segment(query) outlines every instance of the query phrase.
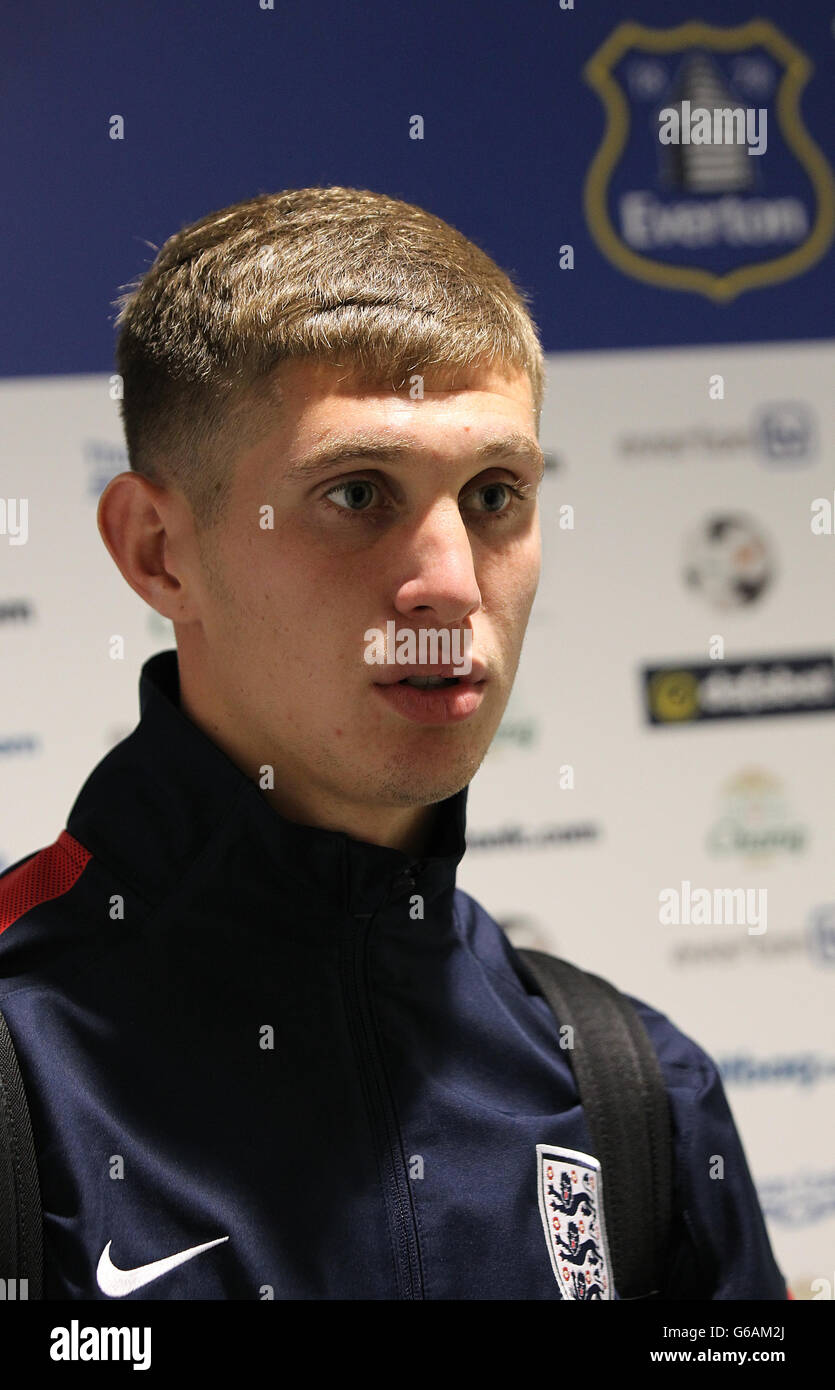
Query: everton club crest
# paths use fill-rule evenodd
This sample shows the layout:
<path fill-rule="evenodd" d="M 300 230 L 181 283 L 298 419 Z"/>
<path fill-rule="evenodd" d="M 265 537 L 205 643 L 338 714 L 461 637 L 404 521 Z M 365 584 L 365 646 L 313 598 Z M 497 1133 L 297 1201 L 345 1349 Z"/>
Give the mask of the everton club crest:
<path fill-rule="evenodd" d="M 586 64 L 583 76 L 603 102 L 607 121 L 601 144 L 589 168 L 583 195 L 589 229 L 602 253 L 626 275 L 661 288 L 693 292 L 725 304 L 747 291 L 791 280 L 822 260 L 835 236 L 835 183 L 830 165 L 801 117 L 801 98 L 814 64 L 770 21 L 758 19 L 729 29 L 692 21 L 664 31 L 629 22 L 620 24 Z"/>
<path fill-rule="evenodd" d="M 602 1202 L 602 1181 L 600 1164 L 593 1156 L 570 1149 L 559 1149 L 541 1144 L 536 1146 L 539 1205 L 552 1266 L 563 1298 L 574 1301 L 611 1300 L 614 1294 Z"/>

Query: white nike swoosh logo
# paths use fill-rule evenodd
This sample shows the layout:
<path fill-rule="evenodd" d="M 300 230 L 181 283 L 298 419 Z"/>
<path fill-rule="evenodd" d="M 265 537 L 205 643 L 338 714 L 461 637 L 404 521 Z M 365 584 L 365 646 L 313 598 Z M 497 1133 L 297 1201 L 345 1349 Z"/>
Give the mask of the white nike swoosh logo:
<path fill-rule="evenodd" d="M 102 1292 L 111 1297 L 123 1297 L 144 1286 L 199 1254 L 229 1239 L 225 1236 L 182 1251 L 156 1261 L 131 1269 L 124 1270 L 117 1267 L 111 1262 L 110 1251 L 112 1241 L 108 1241 L 99 1260 L 96 1274 L 98 1286 Z"/>

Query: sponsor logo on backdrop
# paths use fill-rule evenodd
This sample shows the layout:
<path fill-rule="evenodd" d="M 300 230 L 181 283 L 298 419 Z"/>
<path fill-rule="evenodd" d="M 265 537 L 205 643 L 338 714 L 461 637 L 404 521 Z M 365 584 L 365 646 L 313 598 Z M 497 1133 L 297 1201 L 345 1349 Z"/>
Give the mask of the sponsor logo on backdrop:
<path fill-rule="evenodd" d="M 686 967 L 704 965 L 732 966 L 742 963 L 777 963 L 790 957 L 804 956 L 812 966 L 825 968 L 835 967 L 835 903 L 831 902 L 817 905 L 813 908 L 804 927 L 796 930 L 770 931 L 765 935 L 752 938 L 727 938 L 705 939 L 704 933 L 671 947 L 669 958 L 674 967 Z"/>
<path fill-rule="evenodd" d="M 651 725 L 668 727 L 700 721 L 803 714 L 835 710 L 835 665 L 831 654 L 821 654 L 807 656 L 752 658 L 735 662 L 681 663 L 644 667 L 641 672 L 646 718 Z"/>
<path fill-rule="evenodd" d="M 771 1056 L 756 1056 L 750 1053 L 735 1053 L 716 1058 L 716 1064 L 724 1083 L 728 1085 L 747 1086 L 785 1084 L 806 1088 L 821 1082 L 831 1082 L 835 1077 L 835 1056 L 810 1051 L 808 1052 L 775 1054 Z"/>
<path fill-rule="evenodd" d="M 0 601 L 0 624 L 23 623 L 31 623 L 35 618 L 33 603 L 25 597 L 15 599 L 9 598 Z"/>
<path fill-rule="evenodd" d="M 799 100 L 812 72 L 812 63 L 774 24 L 757 19 L 728 29 L 693 21 L 663 30 L 629 22 L 620 24 L 586 64 L 583 76 L 603 102 L 607 122 L 602 141 L 590 167 L 584 189 L 584 205 L 590 231 L 602 253 L 624 274 L 657 287 L 701 294 L 720 304 L 730 302 L 742 293 L 792 279 L 822 260 L 835 235 L 835 181 L 828 161 L 804 125 Z"/>
<path fill-rule="evenodd" d="M 795 1227 L 823 1221 L 835 1213 L 835 1170 L 815 1172 L 801 1172 L 773 1178 L 757 1183 L 757 1191 L 765 1216 L 773 1222 Z"/>
<path fill-rule="evenodd" d="M 743 770 L 725 782 L 720 793 L 721 804 L 719 817 L 708 830 L 705 843 L 707 852 L 715 857 L 736 855 L 757 868 L 772 861 L 779 855 L 792 855 L 800 853 L 808 846 L 809 826 L 799 823 L 791 814 L 780 779 L 763 770 L 751 768 Z"/>
<path fill-rule="evenodd" d="M 691 531 L 686 540 L 686 555 L 684 567 L 684 581 L 687 586 L 702 596 L 714 607 L 720 610 L 736 609 L 748 606 L 757 601 L 772 583 L 776 568 L 773 545 L 760 524 L 742 513 L 725 513 L 708 516 Z"/>
<path fill-rule="evenodd" d="M 496 733 L 490 750 L 491 754 L 508 748 L 528 749 L 533 747 L 539 742 L 540 730 L 539 721 L 532 717 L 526 718 L 520 716 L 502 720 Z"/>
<path fill-rule="evenodd" d="M 801 402 L 779 402 L 762 407 L 755 417 L 754 426 L 754 436 L 760 458 L 767 466 L 775 468 L 808 463 L 817 451 L 814 417 L 809 407 Z"/>
<path fill-rule="evenodd" d="M 749 425 L 742 424 L 718 425 L 706 422 L 677 428 L 657 427 L 647 432 L 623 434 L 615 439 L 615 451 L 628 462 L 659 462 L 663 464 L 682 462 L 688 457 L 698 456 L 698 462 L 724 460 L 726 456 L 748 452 L 758 458 L 762 465 L 770 468 L 793 467 L 809 464 L 817 454 L 817 435 L 813 412 L 806 403 L 787 401 L 763 404 L 756 410 Z"/>
<path fill-rule="evenodd" d="M 82 440 L 82 457 L 87 470 L 87 495 L 98 500 L 101 493 L 112 478 L 129 469 L 129 463 L 126 445 L 100 439 L 91 438 Z"/>
<path fill-rule="evenodd" d="M 26 733 L 0 733 L 0 759 L 14 758 L 23 755 L 31 755 L 42 750 L 42 739 L 37 735 Z"/>
<path fill-rule="evenodd" d="M 748 965 L 752 963 L 779 963 L 790 957 L 807 954 L 807 945 L 803 931 L 769 931 L 763 935 L 738 936 L 707 939 L 702 935 L 674 946 L 668 954 L 673 967 Z"/>
<path fill-rule="evenodd" d="M 806 938 L 810 956 L 817 964 L 835 967 L 835 901 L 813 907 L 807 925 Z"/>
<path fill-rule="evenodd" d="M 529 849 L 538 849 L 560 844 L 567 844 L 598 840 L 602 833 L 599 825 L 591 822 L 580 822 L 529 827 L 514 824 L 467 834 L 467 851 L 508 848 Z"/>
<path fill-rule="evenodd" d="M 494 760 L 510 753 L 531 749 L 539 743 L 541 735 L 541 722 L 531 711 L 523 690 L 517 682 L 512 692 L 506 709 L 487 754 L 488 759 Z"/>

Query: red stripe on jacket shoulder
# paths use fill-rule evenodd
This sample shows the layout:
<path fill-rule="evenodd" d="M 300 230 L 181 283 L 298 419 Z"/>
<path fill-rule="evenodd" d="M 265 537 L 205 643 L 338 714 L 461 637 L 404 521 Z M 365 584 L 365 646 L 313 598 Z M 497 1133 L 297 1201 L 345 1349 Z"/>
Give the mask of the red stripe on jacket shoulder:
<path fill-rule="evenodd" d="M 55 842 L 39 851 L 0 880 L 0 933 L 33 907 L 61 896 L 73 887 L 91 858 L 91 853 L 64 829 Z"/>

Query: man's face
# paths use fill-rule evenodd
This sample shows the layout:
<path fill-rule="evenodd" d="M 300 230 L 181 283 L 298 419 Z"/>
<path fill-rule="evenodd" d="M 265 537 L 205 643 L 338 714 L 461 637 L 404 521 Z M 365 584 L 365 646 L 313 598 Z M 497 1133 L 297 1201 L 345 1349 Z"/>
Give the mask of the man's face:
<path fill-rule="evenodd" d="M 375 808 L 424 806 L 448 797 L 470 782 L 488 749 L 508 700 L 541 569 L 537 493 L 542 471 L 528 377 L 483 369 L 459 374 L 451 391 L 448 377 L 425 378 L 423 399 L 363 385 L 345 369 L 304 360 L 279 367 L 283 400 L 272 432 L 236 458 L 228 513 L 200 545 L 207 566 L 199 598 L 200 621 L 176 626 L 182 671 L 196 657 L 217 703 L 217 726 L 240 730 L 234 737 L 251 752 L 253 768 L 272 763 L 291 803 Z M 471 632 L 473 666 L 466 688 L 439 695 L 407 695 L 408 708 L 384 686 L 402 680 L 404 667 L 366 663 L 368 629 L 386 630 L 390 621 L 399 635 L 404 629 Z M 362 434 L 365 446 L 409 442 L 409 451 L 394 459 L 342 459 L 307 474 L 300 469 L 312 456 Z M 479 449 L 511 436 L 527 451 L 478 458 Z M 274 530 L 261 527 L 265 507 L 273 510 Z"/>

